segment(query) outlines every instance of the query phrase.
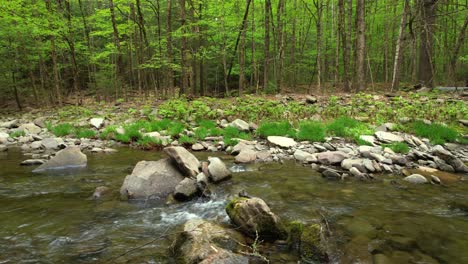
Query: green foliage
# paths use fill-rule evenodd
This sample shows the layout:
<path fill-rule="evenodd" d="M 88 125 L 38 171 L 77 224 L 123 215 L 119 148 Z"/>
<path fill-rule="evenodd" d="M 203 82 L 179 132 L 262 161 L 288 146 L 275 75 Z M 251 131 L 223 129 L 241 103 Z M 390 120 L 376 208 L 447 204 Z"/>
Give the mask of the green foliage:
<path fill-rule="evenodd" d="M 266 122 L 261 124 L 258 128 L 256 132 L 259 135 L 264 138 L 268 137 L 269 136 L 286 136 L 293 137 L 296 135 L 296 131 L 288 121 L 284 121 L 280 122 Z"/>
<path fill-rule="evenodd" d="M 410 150 L 409 146 L 406 143 L 402 142 L 393 142 L 395 143 L 387 144 L 383 144 L 381 145 L 383 149 L 384 148 L 387 147 L 394 151 L 394 152 L 399 153 L 405 154 L 409 152 Z"/>
<path fill-rule="evenodd" d="M 373 145 L 369 142 L 358 137 L 356 138 L 355 139 L 356 144 L 358 144 L 360 146 L 371 146 Z"/>
<path fill-rule="evenodd" d="M 21 136 L 25 136 L 27 134 L 22 130 L 17 130 L 15 131 L 9 134 L 11 135 L 8 135 L 12 138 L 21 137 Z"/>
<path fill-rule="evenodd" d="M 100 134 L 100 138 L 103 139 L 109 139 L 114 138 L 115 134 L 116 134 L 117 126 L 113 125 L 109 126 L 107 126 Z"/>
<path fill-rule="evenodd" d="M 458 132 L 451 128 L 441 124 L 434 123 L 430 124 L 426 124 L 421 121 L 415 121 L 410 127 L 414 134 L 421 137 L 425 137 L 431 140 L 431 143 L 436 144 L 443 144 L 446 142 L 455 142 L 459 136 Z"/>
<path fill-rule="evenodd" d="M 196 141 L 195 139 L 191 137 L 186 135 L 182 135 L 178 140 L 179 144 L 184 145 L 191 145 L 195 143 Z"/>
<path fill-rule="evenodd" d="M 229 126 L 225 128 L 223 132 L 224 142 L 226 146 L 232 146 L 237 144 L 238 142 L 237 138 L 238 139 L 242 139 L 247 140 L 251 139 L 251 135 L 240 131 L 237 128 Z"/>
<path fill-rule="evenodd" d="M 148 136 L 144 136 L 140 138 L 136 141 L 137 145 L 144 149 L 153 149 L 162 147 L 162 141 L 159 139 L 152 137 Z"/>
<path fill-rule="evenodd" d="M 332 135 L 340 137 L 353 138 L 359 137 L 361 135 L 372 134 L 372 130 L 368 126 L 362 122 L 346 117 L 341 117 L 334 120 L 327 125 L 327 131 Z"/>
<path fill-rule="evenodd" d="M 47 125 L 48 129 L 56 136 L 58 137 L 62 137 L 70 134 L 74 131 L 74 127 L 71 124 L 67 123 L 61 123 L 63 124 L 59 124 L 56 126 Z"/>
<path fill-rule="evenodd" d="M 299 126 L 299 130 L 297 134 L 297 139 L 302 140 L 306 140 L 312 142 L 322 142 L 326 139 L 325 138 L 326 129 L 321 123 L 313 121 L 309 121 L 305 122 L 301 122 Z"/>
<path fill-rule="evenodd" d="M 195 136 L 198 140 L 204 140 L 209 134 L 209 130 L 207 128 L 203 127 L 200 127 L 194 130 Z"/>
<path fill-rule="evenodd" d="M 216 124 L 214 121 L 205 119 L 203 119 L 198 122 L 198 125 L 203 128 L 210 129 L 216 128 L 217 125 Z"/>
<path fill-rule="evenodd" d="M 180 122 L 174 122 L 172 123 L 171 123 L 167 130 L 168 134 L 174 137 L 177 136 L 183 132 L 185 128 L 184 124 L 183 124 Z"/>
<path fill-rule="evenodd" d="M 74 131 L 74 135 L 78 138 L 95 138 L 97 133 L 93 130 L 84 128 L 75 128 Z"/>

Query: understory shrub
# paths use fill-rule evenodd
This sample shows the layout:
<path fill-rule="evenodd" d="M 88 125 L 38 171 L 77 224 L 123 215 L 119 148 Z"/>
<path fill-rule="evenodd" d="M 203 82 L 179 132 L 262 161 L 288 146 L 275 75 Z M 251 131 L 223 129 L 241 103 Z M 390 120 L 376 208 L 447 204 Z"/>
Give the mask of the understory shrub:
<path fill-rule="evenodd" d="M 441 124 L 434 123 L 430 124 L 426 124 L 421 121 L 416 121 L 410 126 L 410 130 L 416 135 L 420 137 L 425 137 L 430 139 L 431 143 L 436 144 L 443 144 L 446 142 L 455 142 L 459 136 L 458 132 L 454 129 Z"/>
<path fill-rule="evenodd" d="M 323 142 L 325 139 L 326 128 L 320 123 L 315 121 L 308 121 L 306 122 L 301 122 L 299 126 L 299 130 L 297 134 L 297 139 L 302 140 L 306 140 L 312 142 Z"/>

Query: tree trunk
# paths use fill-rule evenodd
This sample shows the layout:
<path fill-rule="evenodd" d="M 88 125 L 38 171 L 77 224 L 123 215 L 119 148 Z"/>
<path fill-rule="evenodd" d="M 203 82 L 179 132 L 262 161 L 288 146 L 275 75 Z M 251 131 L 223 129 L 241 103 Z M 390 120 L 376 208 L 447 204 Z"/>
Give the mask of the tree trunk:
<path fill-rule="evenodd" d="M 189 92 L 189 76 L 187 58 L 187 52 L 188 54 L 187 46 L 186 27 L 186 13 L 185 0 L 179 0 L 180 16 L 182 30 L 181 45 L 181 85 L 180 94 L 190 93 Z"/>
<path fill-rule="evenodd" d="M 356 26 L 357 30 L 356 43 L 356 63 L 355 65 L 357 69 L 356 80 L 356 87 L 358 91 L 362 91 L 366 86 L 366 79 L 365 75 L 366 71 L 365 59 L 366 48 L 365 37 L 365 0 L 357 0 L 356 15 Z"/>
<path fill-rule="evenodd" d="M 265 29 L 264 42 L 264 62 L 263 85 L 264 91 L 267 91 L 268 87 L 269 77 L 269 70 L 270 52 L 269 54 L 270 46 L 270 16 L 271 2 L 270 0 L 266 0 L 265 3 L 265 12 L 264 16 L 265 21 L 264 25 Z"/>
<path fill-rule="evenodd" d="M 464 23 L 460 31 L 458 36 L 457 41 L 450 57 L 449 67 L 448 68 L 448 73 L 449 79 L 452 83 L 454 86 L 456 83 L 455 73 L 456 69 L 456 64 L 459 52 L 464 42 L 466 30 L 468 25 L 468 15 L 466 15 Z"/>
<path fill-rule="evenodd" d="M 60 86 L 60 79 L 58 70 L 57 59 L 56 49 L 55 40 L 55 36 L 51 34 L 50 38 L 51 46 L 51 54 L 53 66 L 54 81 L 55 93 L 59 108 L 60 107 L 62 106 L 62 98 Z M 48 11 L 52 14 L 51 0 L 47 0 L 46 3 Z M 50 20 L 49 23 L 51 24 Z"/>
<path fill-rule="evenodd" d="M 123 69 L 123 63 L 121 47 L 119 37 L 119 33 L 115 16 L 114 4 L 113 0 L 109 0 L 109 8 L 111 16 L 111 19 L 113 31 L 113 38 L 114 44 L 117 50 L 116 61 L 116 68 L 114 82 L 116 96 L 116 100 L 118 97 L 118 85 L 123 85 L 118 80 L 122 77 Z"/>
<path fill-rule="evenodd" d="M 401 51 L 405 26 L 406 26 L 406 19 L 408 11 L 409 4 L 409 0 L 405 0 L 402 17 L 401 18 L 400 24 L 399 33 L 396 45 L 395 52 L 394 65 L 393 69 L 392 82 L 391 91 L 392 91 L 398 87 L 399 83 L 399 70 L 401 62 Z"/>
<path fill-rule="evenodd" d="M 420 35 L 419 65 L 419 79 L 423 85 L 429 87 L 433 87 L 434 79 L 434 63 L 433 58 L 434 36 L 434 27 L 436 20 L 436 12 L 437 0 L 420 0 L 418 1 L 421 14 L 421 23 L 422 25 Z"/>
<path fill-rule="evenodd" d="M 167 40 L 166 47 L 167 51 L 166 52 L 166 57 L 168 65 L 167 70 L 167 89 L 172 95 L 176 94 L 174 92 L 174 82 L 172 64 L 173 60 L 172 56 L 172 0 L 167 0 L 167 29 L 166 36 Z"/>

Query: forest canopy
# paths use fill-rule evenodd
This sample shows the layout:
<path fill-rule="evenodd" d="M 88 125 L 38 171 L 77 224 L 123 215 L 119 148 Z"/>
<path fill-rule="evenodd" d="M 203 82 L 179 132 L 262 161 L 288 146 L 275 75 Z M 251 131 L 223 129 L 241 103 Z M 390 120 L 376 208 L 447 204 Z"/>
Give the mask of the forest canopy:
<path fill-rule="evenodd" d="M 170 97 L 183 94 L 190 95 L 233 96 L 245 93 L 318 92 L 342 90 L 350 92 L 362 90 L 382 84 L 388 90 L 419 83 L 428 87 L 435 85 L 465 86 L 468 73 L 468 47 L 465 37 L 468 20 L 468 4 L 466 0 L 276 0 L 43 0 L 0 0 L 0 90 L 2 95 L 0 103 L 15 100 L 19 108 L 24 100 L 38 104 L 62 105 L 67 99 L 88 96 L 109 100 L 126 99 L 132 95 L 154 94 L 159 97 Z"/>

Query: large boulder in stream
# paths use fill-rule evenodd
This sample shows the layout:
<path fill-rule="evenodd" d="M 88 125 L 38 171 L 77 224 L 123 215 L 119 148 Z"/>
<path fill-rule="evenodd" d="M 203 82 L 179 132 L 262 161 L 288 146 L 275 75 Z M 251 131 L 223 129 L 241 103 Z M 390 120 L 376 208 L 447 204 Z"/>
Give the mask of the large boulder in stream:
<path fill-rule="evenodd" d="M 249 264 L 249 257 L 235 253 L 248 250 L 242 246 L 247 244 L 243 235 L 237 231 L 200 219 L 193 219 L 186 222 L 183 226 L 183 230 L 179 234 L 172 245 L 171 252 L 176 259 L 176 263 L 191 264 L 199 263 L 208 264 Z"/>
<path fill-rule="evenodd" d="M 55 156 L 51 159 L 37 168 L 33 170 L 34 173 L 43 172 L 43 171 L 52 170 L 62 169 L 75 168 L 86 167 L 87 163 L 87 156 L 81 152 L 80 147 L 71 146 L 57 152 Z"/>
<path fill-rule="evenodd" d="M 164 152 L 176 162 L 179 168 L 184 174 L 185 175 L 189 177 L 195 177 L 199 174 L 200 170 L 199 171 L 200 164 L 199 160 L 191 153 L 183 147 L 166 147 L 165 149 L 164 147 Z"/>
<path fill-rule="evenodd" d="M 468 166 L 465 165 L 460 159 L 456 157 L 451 153 L 439 145 L 437 145 L 433 147 L 432 153 L 437 156 L 443 160 L 448 164 L 451 165 L 456 172 L 461 172 L 468 173 Z"/>
<path fill-rule="evenodd" d="M 209 178 L 214 182 L 218 182 L 229 179 L 231 176 L 231 171 L 229 170 L 221 159 L 216 157 L 210 157 L 208 158 L 209 162 L 208 168 L 209 174 Z"/>
<path fill-rule="evenodd" d="M 184 178 L 184 177 L 171 159 L 162 159 L 158 161 L 139 161 L 133 170 L 131 175 L 127 175 L 122 186 L 120 192 L 123 197 L 140 199 L 153 198 L 164 198 L 169 194 L 174 192 L 176 187 Z"/>
<path fill-rule="evenodd" d="M 262 239 L 270 240 L 283 239 L 286 237 L 286 232 L 284 227 L 280 221 L 279 217 L 274 214 L 266 203 L 262 199 L 254 197 L 254 198 L 239 197 L 230 201 L 226 207 L 226 211 L 233 224 L 239 227 L 244 233 L 253 238 L 254 238 L 258 235 Z"/>

